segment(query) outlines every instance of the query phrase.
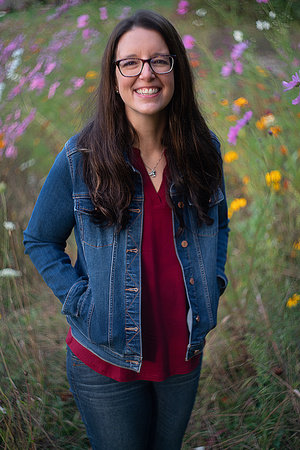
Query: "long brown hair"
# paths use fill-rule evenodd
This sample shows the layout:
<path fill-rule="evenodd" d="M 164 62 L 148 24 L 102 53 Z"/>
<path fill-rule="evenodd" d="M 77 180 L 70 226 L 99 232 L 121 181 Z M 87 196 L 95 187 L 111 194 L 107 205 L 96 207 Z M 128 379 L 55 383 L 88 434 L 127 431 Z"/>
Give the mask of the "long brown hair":
<path fill-rule="evenodd" d="M 135 131 L 127 119 L 124 104 L 120 96 L 116 93 L 115 56 L 118 43 L 122 35 L 134 27 L 138 27 L 158 31 L 165 41 L 171 54 L 176 55 L 174 70 L 175 87 L 174 94 L 168 106 L 168 119 L 162 142 L 166 149 L 170 178 L 169 183 L 173 183 L 193 204 L 197 210 L 199 222 L 209 223 L 213 222 L 207 214 L 208 210 L 209 198 L 221 182 L 222 173 L 220 156 L 213 143 L 211 134 L 199 109 L 195 97 L 193 77 L 188 59 L 181 38 L 171 23 L 164 17 L 152 11 L 140 10 L 130 17 L 119 22 L 111 34 L 102 58 L 101 79 L 96 95 L 97 102 L 94 116 L 82 131 L 79 137 L 78 146 L 83 152 L 83 163 L 84 177 L 95 207 L 94 218 L 99 223 L 110 225 L 116 224 L 119 229 L 126 227 L 129 215 L 128 210 L 134 191 L 133 171 L 126 158 L 130 157 L 133 140 L 137 137 Z"/>

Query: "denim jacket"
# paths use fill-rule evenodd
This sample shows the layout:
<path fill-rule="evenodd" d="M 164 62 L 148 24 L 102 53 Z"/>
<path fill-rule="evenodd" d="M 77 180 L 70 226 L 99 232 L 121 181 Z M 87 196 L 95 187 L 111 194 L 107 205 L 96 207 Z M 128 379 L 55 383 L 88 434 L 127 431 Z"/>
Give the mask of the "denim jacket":
<path fill-rule="evenodd" d="M 140 173 L 132 167 L 135 184 L 135 192 L 129 208 L 130 218 L 127 228 L 118 233 L 115 228 L 96 225 L 91 219 L 91 212 L 94 208 L 82 174 L 82 153 L 77 150 L 77 134 L 69 140 L 57 157 L 40 193 L 24 236 L 25 251 L 30 257 L 47 284 L 62 303 L 62 311 L 71 327 L 74 338 L 82 345 L 109 363 L 139 372 L 142 362 L 141 297 L 141 245 L 143 225 L 143 185 Z M 175 250 L 182 270 L 188 303 L 187 322 L 189 338 L 186 354 L 187 360 L 203 351 L 206 334 L 216 326 L 218 301 L 228 282 L 224 270 L 227 250 L 228 230 L 227 207 L 223 182 L 210 199 L 209 216 L 215 220 L 212 225 L 198 225 L 195 206 L 184 200 L 172 185 L 170 189 L 171 199 L 183 215 L 185 226 L 183 233 L 178 235 L 179 221 L 173 211 L 173 230 Z M 67 240 L 73 229 L 77 245 L 77 259 L 74 267 L 65 251 Z M 214 145 L 219 149 L 219 143 L 213 134 Z"/>

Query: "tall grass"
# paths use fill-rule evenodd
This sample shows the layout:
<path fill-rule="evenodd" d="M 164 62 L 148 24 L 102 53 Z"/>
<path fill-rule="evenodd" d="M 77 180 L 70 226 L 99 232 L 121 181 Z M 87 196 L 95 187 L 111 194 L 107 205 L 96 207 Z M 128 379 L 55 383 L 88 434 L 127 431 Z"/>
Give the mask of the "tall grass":
<path fill-rule="evenodd" d="M 300 287 L 299 283 L 300 227 L 299 203 L 300 195 L 300 147 L 297 133 L 300 123 L 300 109 L 290 101 L 298 95 L 297 88 L 283 94 L 282 80 L 288 81 L 299 68 L 299 27 L 290 19 L 293 2 L 265 4 L 247 2 L 248 14 L 244 14 L 238 1 L 207 0 L 190 2 L 189 11 L 181 16 L 176 13 L 177 2 L 165 2 L 164 10 L 157 2 L 130 2 L 132 9 L 142 6 L 158 10 L 170 18 L 182 35 L 192 35 L 195 39 L 195 46 L 188 51 L 195 76 L 197 93 L 203 111 L 211 127 L 221 139 L 228 199 L 231 214 L 228 262 L 226 268 L 230 283 L 220 302 L 218 327 L 208 335 L 198 396 L 184 442 L 185 449 L 201 446 L 214 449 L 295 449 L 300 447 L 299 424 L 300 411 L 299 350 Z M 0 269 L 11 268 L 17 272 L 0 272 L 0 436 L 4 449 L 39 449 L 43 448 L 83 449 L 89 446 L 65 376 L 65 338 L 67 327 L 58 302 L 36 273 L 29 260 L 23 254 L 22 235 L 38 192 L 57 153 L 66 141 L 80 126 L 81 106 L 93 91 L 98 76 L 86 78 L 87 71 L 99 72 L 99 61 L 106 39 L 126 4 L 122 2 L 102 2 L 90 1 L 69 9 L 68 13 L 53 21 L 46 22 L 46 16 L 55 11 L 37 6 L 5 16 L 0 24 L 1 33 L 7 45 L 19 32 L 25 34 L 22 66 L 34 67 L 37 57 L 52 39 L 54 34 L 62 30 L 75 31 L 77 18 L 82 14 L 90 14 L 90 25 L 101 33 L 88 53 L 81 54 L 84 43 L 79 30 L 71 45 L 59 52 L 60 67 L 47 77 L 47 86 L 39 93 L 26 91 L 11 101 L 1 101 L 1 120 L 20 106 L 24 117 L 34 107 L 37 113 L 26 131 L 15 143 L 19 154 L 14 158 L 0 158 Z M 236 43 L 232 34 L 234 30 L 242 31 L 249 46 L 242 55 L 243 73 L 222 77 L 220 73 Z M 239 132 L 236 145 L 230 145 L 227 140 L 229 129 L 249 110 L 253 112 L 252 118 Z M 84 85 L 71 96 L 63 96 L 74 76 L 85 78 Z M 271 29 L 259 32 L 255 25 L 255 20 L 269 20 Z M 48 99 L 48 87 L 57 79 L 61 83 L 53 98 Z M 99 22 L 99 6 L 107 6 L 109 20 Z M 68 249 L 74 261 L 75 247 L 71 238 Z M 4 93 L 14 86 L 14 80 L 9 80 Z M 276 13 L 276 18 L 270 19 L 270 10 Z"/>

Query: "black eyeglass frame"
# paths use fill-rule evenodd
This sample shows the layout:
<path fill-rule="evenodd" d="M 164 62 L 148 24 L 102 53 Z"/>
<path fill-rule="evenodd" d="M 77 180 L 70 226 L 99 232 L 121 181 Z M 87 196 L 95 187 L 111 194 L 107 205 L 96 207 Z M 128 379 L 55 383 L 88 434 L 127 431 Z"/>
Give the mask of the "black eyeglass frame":
<path fill-rule="evenodd" d="M 148 63 L 152 71 L 153 72 L 158 75 L 161 75 L 169 73 L 173 70 L 175 61 L 176 55 L 158 55 L 156 56 L 151 58 L 145 59 L 132 57 L 120 59 L 121 60 L 114 61 L 114 64 L 118 67 L 120 74 L 124 77 L 136 77 L 140 75 L 146 62 Z M 137 60 L 142 61 L 142 66 L 138 74 L 132 75 L 124 75 L 121 70 L 119 65 L 119 63 L 125 60 Z M 155 69 L 153 68 L 151 64 L 151 60 L 155 59 L 160 57 L 170 57 L 171 59 L 171 67 L 168 71 L 164 72 L 157 73 Z"/>

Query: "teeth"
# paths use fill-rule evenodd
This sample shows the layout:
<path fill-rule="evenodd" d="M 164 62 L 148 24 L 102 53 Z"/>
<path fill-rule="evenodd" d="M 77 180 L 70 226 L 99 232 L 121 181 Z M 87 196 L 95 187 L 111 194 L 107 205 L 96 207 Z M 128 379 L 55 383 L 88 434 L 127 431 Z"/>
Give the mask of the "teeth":
<path fill-rule="evenodd" d="M 160 90 L 157 88 L 141 88 L 143 89 L 139 89 L 138 88 L 137 93 L 142 94 L 147 94 L 149 95 L 157 93 Z"/>

